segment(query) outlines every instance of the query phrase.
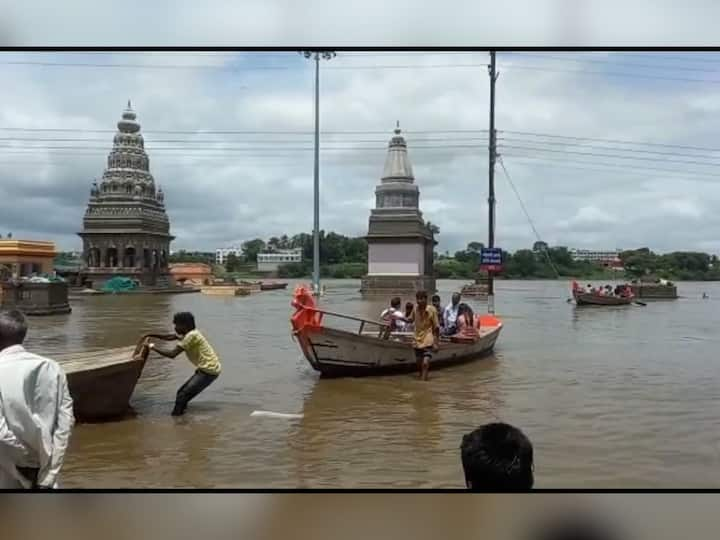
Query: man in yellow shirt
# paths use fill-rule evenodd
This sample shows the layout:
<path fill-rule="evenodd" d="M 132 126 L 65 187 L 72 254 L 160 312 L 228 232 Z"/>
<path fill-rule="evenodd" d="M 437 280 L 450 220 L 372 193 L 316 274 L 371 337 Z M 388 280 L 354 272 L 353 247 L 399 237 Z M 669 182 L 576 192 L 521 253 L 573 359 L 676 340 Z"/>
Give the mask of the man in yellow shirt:
<path fill-rule="evenodd" d="M 174 358 L 184 352 L 190 361 L 196 368 L 195 372 L 186 383 L 181 386 L 176 395 L 176 400 L 172 415 L 177 416 L 183 415 L 190 401 L 217 379 L 222 369 L 218 356 L 205 337 L 196 328 L 194 316 L 188 312 L 181 312 L 174 315 L 174 323 L 176 334 L 164 335 L 151 335 L 151 337 L 167 340 L 179 339 L 179 343 L 173 350 L 169 351 L 156 348 L 155 343 L 149 343 L 148 348 L 167 358 Z"/>
<path fill-rule="evenodd" d="M 427 303 L 427 293 L 419 290 L 416 294 L 416 305 L 411 318 L 414 325 L 414 346 L 416 359 L 421 380 L 427 381 L 429 372 L 430 362 L 433 352 L 437 352 L 438 348 L 440 331 L 438 315 L 436 309 Z"/>

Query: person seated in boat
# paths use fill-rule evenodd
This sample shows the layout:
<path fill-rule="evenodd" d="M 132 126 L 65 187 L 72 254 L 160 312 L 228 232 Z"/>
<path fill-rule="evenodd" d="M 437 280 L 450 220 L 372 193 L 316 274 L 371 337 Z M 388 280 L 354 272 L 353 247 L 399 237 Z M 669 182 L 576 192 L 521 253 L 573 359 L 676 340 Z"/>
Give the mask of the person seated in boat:
<path fill-rule="evenodd" d="M 414 325 L 412 321 L 412 317 L 414 310 L 414 304 L 411 302 L 407 302 L 405 306 L 405 316 L 406 322 L 405 327 L 405 331 L 408 332 L 414 331 Z"/>
<path fill-rule="evenodd" d="M 475 316 L 469 305 L 463 303 L 459 306 L 457 322 L 457 330 L 453 337 L 476 339 L 479 335 L 478 329 L 479 317 Z"/>
<path fill-rule="evenodd" d="M 414 325 L 414 341 L 413 345 L 419 373 L 422 380 L 426 381 L 428 378 L 429 370 L 433 352 L 437 352 L 439 343 L 440 333 L 439 322 L 437 313 L 434 307 L 428 304 L 428 296 L 426 291 L 418 291 L 416 294 L 416 305 L 412 315 L 411 320 Z"/>
<path fill-rule="evenodd" d="M 608 296 L 613 296 L 613 290 L 611 285 L 607 284 L 605 287 L 605 295 Z"/>
<path fill-rule="evenodd" d="M 395 297 L 391 299 L 390 306 L 381 313 L 381 320 L 388 323 L 390 327 L 390 332 L 404 332 L 408 320 L 404 315 L 400 309 L 401 307 L 401 297 Z"/>
<path fill-rule="evenodd" d="M 502 492 L 507 491 L 530 491 L 534 483 L 534 464 L 533 447 L 529 439 L 520 429 L 506 423 L 498 422 L 483 425 L 462 437 L 461 448 L 461 459 L 467 488 L 472 491 Z"/>
<path fill-rule="evenodd" d="M 188 312 L 175 313 L 173 321 L 177 335 L 152 336 L 167 340 L 176 339 L 180 341 L 175 348 L 169 351 L 157 348 L 154 343 L 150 342 L 148 348 L 167 358 L 174 358 L 184 352 L 189 360 L 196 368 L 195 373 L 181 386 L 176 395 L 175 405 L 172 412 L 172 416 L 180 416 L 185 413 L 188 403 L 218 378 L 222 368 L 217 354 L 201 332 L 197 330 L 193 314 Z"/>
<path fill-rule="evenodd" d="M 446 306 L 443 313 L 443 320 L 445 324 L 443 333 L 446 335 L 454 335 L 457 331 L 457 321 L 461 297 L 460 293 L 457 292 L 452 295 L 451 303 Z"/>
<path fill-rule="evenodd" d="M 594 293 L 594 289 L 591 283 L 586 286 L 586 290 L 585 292 L 589 294 L 593 294 Z"/>
<path fill-rule="evenodd" d="M 442 333 L 445 327 L 445 323 L 443 317 L 443 311 L 441 305 L 441 297 L 436 294 L 432 296 L 431 301 L 432 305 L 435 309 L 437 313 L 440 327 Z"/>
<path fill-rule="evenodd" d="M 20 311 L 0 311 L 0 489 L 55 489 L 74 425 L 73 402 L 64 370 L 56 361 L 30 353 L 22 346 L 29 328 L 26 319 Z"/>

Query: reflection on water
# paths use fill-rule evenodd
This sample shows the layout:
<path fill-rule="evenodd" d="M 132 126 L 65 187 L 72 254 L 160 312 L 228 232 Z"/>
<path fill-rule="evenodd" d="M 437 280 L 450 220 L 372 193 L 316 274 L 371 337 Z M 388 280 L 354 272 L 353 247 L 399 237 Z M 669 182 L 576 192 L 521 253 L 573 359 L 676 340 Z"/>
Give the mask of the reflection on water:
<path fill-rule="evenodd" d="M 232 298 L 199 295 L 86 297 L 75 301 L 70 316 L 33 318 L 28 346 L 44 354 L 130 345 L 145 331 L 170 331 L 174 311 L 193 310 L 200 326 L 222 357 L 224 374 L 192 403 L 186 418 L 169 417 L 176 390 L 193 371 L 184 356 L 172 360 L 152 356 L 132 398 L 136 416 L 117 423 L 76 426 L 62 481 L 69 487 L 463 487 L 458 447 L 462 435 L 483 423 L 500 419 L 522 427 L 536 446 L 536 487 L 716 487 L 720 481 L 720 448 L 715 433 L 719 411 L 716 351 L 720 285 L 680 284 L 681 300 L 615 308 L 579 308 L 567 303 L 569 284 L 560 282 L 498 282 L 497 311 L 506 322 L 494 355 L 469 365 L 431 372 L 431 381 L 422 384 L 412 375 L 359 379 L 320 380 L 302 357 L 291 337 L 289 324 L 291 284 L 289 290 Z M 355 281 L 328 281 L 328 294 L 321 303 L 331 310 L 375 318 L 386 302 L 361 300 Z M 301 420 L 249 417 L 255 409 L 304 414 Z M 463 283 L 446 281 L 440 283 L 443 301 Z M 482 303 L 470 300 L 473 309 L 481 309 Z M 704 289 L 712 299 L 700 299 Z"/>

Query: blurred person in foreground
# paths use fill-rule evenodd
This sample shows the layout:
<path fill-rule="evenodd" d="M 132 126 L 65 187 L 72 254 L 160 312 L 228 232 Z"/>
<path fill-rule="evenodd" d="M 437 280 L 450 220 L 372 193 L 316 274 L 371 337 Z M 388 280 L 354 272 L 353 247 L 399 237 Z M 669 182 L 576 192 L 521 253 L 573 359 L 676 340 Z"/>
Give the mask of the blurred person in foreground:
<path fill-rule="evenodd" d="M 69 391 L 65 373 L 57 362 L 26 351 L 22 345 L 27 334 L 28 326 L 24 316 L 20 311 L 0 311 L 0 489 L 52 489 L 57 487 L 57 479 L 62 466 L 74 423 L 73 402 Z"/>
<path fill-rule="evenodd" d="M 461 446 L 461 459 L 467 488 L 473 491 L 498 492 L 520 492 L 532 490 L 534 482 L 533 447 L 531 443 L 522 431 L 506 423 L 489 423 L 463 436 Z"/>

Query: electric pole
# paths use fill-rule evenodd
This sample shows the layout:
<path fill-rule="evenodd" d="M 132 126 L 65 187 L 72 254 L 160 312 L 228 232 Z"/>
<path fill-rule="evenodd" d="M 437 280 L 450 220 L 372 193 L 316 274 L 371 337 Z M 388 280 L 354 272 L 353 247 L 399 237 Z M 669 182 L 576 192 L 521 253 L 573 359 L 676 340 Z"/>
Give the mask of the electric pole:
<path fill-rule="evenodd" d="M 489 210 L 488 215 L 489 217 L 488 230 L 489 237 L 488 242 L 490 250 L 495 247 L 495 192 L 494 179 L 496 156 L 495 105 L 495 84 L 497 79 L 496 68 L 496 55 L 495 51 L 490 51 L 490 63 L 488 67 L 490 79 L 490 103 L 489 126 L 489 167 L 488 171 L 489 191 L 488 202 Z M 494 300 L 494 287 L 493 272 L 491 269 L 488 273 L 488 312 L 493 315 L 495 311 Z"/>
<path fill-rule="evenodd" d="M 312 51 L 308 50 L 299 52 L 307 59 L 314 58 L 315 64 L 315 105 L 314 109 L 315 117 L 314 165 L 314 215 L 313 238 L 313 291 L 316 296 L 320 294 L 320 254 L 319 221 L 320 190 L 319 181 L 319 71 L 320 59 L 329 60 L 337 55 L 332 51 Z"/>

